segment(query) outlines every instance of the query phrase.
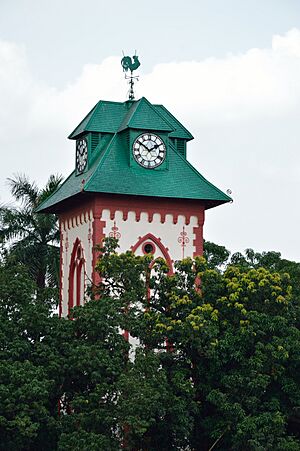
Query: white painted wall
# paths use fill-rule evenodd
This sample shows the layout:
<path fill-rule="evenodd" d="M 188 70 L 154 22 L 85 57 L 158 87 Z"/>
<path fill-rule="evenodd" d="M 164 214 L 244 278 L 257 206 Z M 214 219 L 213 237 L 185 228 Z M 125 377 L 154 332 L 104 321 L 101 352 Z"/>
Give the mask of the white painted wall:
<path fill-rule="evenodd" d="M 150 233 L 156 237 L 168 251 L 173 262 L 183 258 L 183 251 L 182 244 L 178 239 L 182 238 L 182 233 L 184 230 L 186 241 L 184 251 L 184 257 L 192 257 L 195 251 L 194 241 L 195 237 L 192 229 L 199 226 L 197 216 L 192 216 L 188 225 L 185 224 L 185 216 L 179 215 L 176 225 L 173 222 L 173 214 L 167 214 L 162 224 L 160 212 L 153 215 L 153 220 L 149 223 L 149 217 L 147 212 L 141 213 L 140 220 L 136 221 L 136 212 L 130 211 L 126 220 L 124 220 L 122 211 L 116 211 L 114 220 L 110 219 L 110 209 L 104 209 L 100 220 L 105 222 L 103 233 L 106 237 L 114 235 L 113 227 L 116 227 L 115 233 L 119 239 L 119 252 L 124 252 L 128 250 L 138 242 L 141 237 Z M 62 316 L 67 316 L 68 312 L 69 277 L 70 261 L 74 244 L 77 238 L 80 240 L 85 260 L 84 285 L 85 290 L 92 280 L 93 266 L 93 224 L 94 220 L 92 210 L 91 212 L 71 217 L 67 220 L 61 222 L 62 251 L 62 278 L 61 283 L 62 305 Z M 165 257 L 155 242 L 155 257 Z M 136 255 L 143 255 L 142 244 L 136 250 Z"/>
<path fill-rule="evenodd" d="M 198 217 L 192 216 L 189 225 L 185 225 L 185 217 L 180 215 L 176 224 L 173 223 L 173 215 L 170 214 L 166 215 L 165 222 L 161 223 L 161 215 L 158 213 L 153 215 L 153 221 L 149 222 L 147 211 L 140 214 L 140 221 L 136 222 L 136 215 L 134 211 L 129 212 L 127 220 L 123 220 L 123 211 L 116 211 L 114 220 L 110 220 L 110 211 L 107 209 L 103 211 L 101 220 L 105 221 L 106 225 L 104 229 L 105 236 L 109 236 L 115 223 L 121 236 L 119 239 L 120 253 L 128 250 L 138 242 L 139 238 L 151 232 L 156 237 L 161 239 L 161 243 L 168 249 L 172 260 L 175 261 L 183 258 L 182 244 L 178 242 L 184 227 L 187 234 L 186 237 L 189 240 L 185 247 L 184 254 L 185 257 L 190 256 L 192 257 L 195 250 L 193 243 L 195 236 L 192 229 L 198 225 Z M 156 257 L 163 256 L 156 245 Z M 142 245 L 136 250 L 136 254 L 142 255 Z"/>

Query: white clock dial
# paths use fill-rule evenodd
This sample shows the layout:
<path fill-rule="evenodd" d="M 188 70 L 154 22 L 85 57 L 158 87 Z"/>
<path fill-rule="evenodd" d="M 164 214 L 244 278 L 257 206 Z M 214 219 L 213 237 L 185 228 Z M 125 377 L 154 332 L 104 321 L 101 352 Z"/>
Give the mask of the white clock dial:
<path fill-rule="evenodd" d="M 152 169 L 157 167 L 161 165 L 165 159 L 166 155 L 166 148 L 164 143 L 162 139 L 156 135 L 152 133 L 144 133 L 137 137 L 133 144 L 133 156 L 137 163 L 143 167 L 148 169 Z"/>
<path fill-rule="evenodd" d="M 87 143 L 86 139 L 83 138 L 76 141 L 76 167 L 78 172 L 83 172 L 87 164 L 88 152 Z"/>

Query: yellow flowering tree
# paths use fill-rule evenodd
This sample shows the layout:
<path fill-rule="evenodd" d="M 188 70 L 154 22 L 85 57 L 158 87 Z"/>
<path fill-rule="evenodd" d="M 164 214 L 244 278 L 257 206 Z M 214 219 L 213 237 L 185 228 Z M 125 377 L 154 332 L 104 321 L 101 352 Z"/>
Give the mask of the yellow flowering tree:
<path fill-rule="evenodd" d="M 273 449 L 280 450 L 299 449 L 299 441 L 293 436 L 299 429 L 300 409 L 299 363 L 300 349 L 299 316 L 299 301 L 294 297 L 289 274 L 270 271 L 263 267 L 252 268 L 229 264 L 223 272 L 208 265 L 203 258 L 183 260 L 177 264 L 175 275 L 170 277 L 156 275 L 153 282 L 155 294 L 151 299 L 148 311 L 144 312 L 145 322 L 145 340 L 154 347 L 166 350 L 176 362 L 181 361 L 192 386 L 194 398 L 197 408 L 191 416 L 193 425 L 190 442 L 195 449 Z"/>

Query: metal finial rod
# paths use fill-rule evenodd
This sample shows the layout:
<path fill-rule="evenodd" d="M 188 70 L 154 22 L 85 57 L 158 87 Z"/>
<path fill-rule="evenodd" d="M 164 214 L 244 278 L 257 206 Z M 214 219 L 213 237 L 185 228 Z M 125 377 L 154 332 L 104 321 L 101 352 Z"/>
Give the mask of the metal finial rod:
<path fill-rule="evenodd" d="M 134 95 L 134 80 L 132 76 L 132 71 L 131 74 L 129 83 L 130 87 L 129 96 L 129 100 L 134 100 L 135 96 Z"/>

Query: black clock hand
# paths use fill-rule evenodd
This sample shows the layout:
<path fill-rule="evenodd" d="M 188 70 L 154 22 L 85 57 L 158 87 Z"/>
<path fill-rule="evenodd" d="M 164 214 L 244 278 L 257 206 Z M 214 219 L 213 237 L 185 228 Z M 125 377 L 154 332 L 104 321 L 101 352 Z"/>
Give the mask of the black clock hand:
<path fill-rule="evenodd" d="M 143 149 L 146 149 L 148 152 L 153 149 L 148 149 L 144 144 L 140 143 L 141 146 L 145 148 Z"/>

